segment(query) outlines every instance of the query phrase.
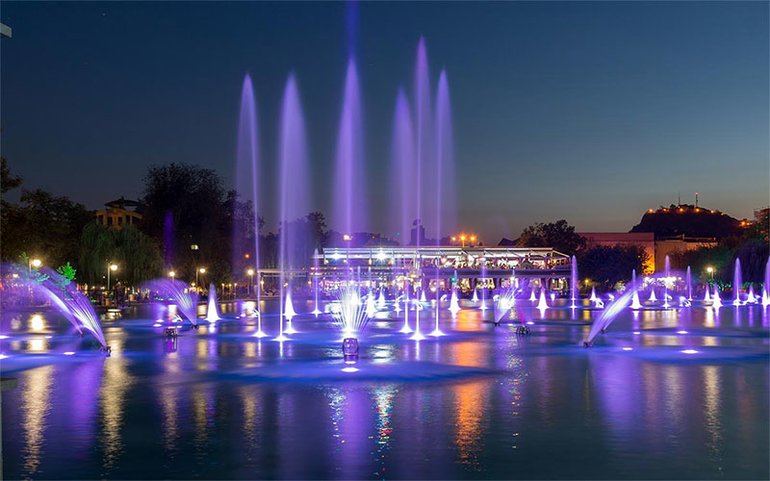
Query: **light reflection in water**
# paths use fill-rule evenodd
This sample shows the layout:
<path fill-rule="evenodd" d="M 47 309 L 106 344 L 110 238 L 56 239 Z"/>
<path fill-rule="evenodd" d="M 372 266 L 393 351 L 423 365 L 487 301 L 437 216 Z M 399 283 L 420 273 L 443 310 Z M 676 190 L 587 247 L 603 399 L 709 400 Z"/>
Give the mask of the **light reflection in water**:
<path fill-rule="evenodd" d="M 31 477 L 36 474 L 41 462 L 41 456 L 44 443 L 44 435 L 48 422 L 48 415 L 50 411 L 50 398 L 54 366 L 45 366 L 30 371 L 24 384 L 22 398 L 24 402 L 22 407 L 23 417 L 22 423 L 25 435 L 25 443 L 23 451 L 24 463 L 24 471 L 27 477 Z"/>
<path fill-rule="evenodd" d="M 394 397 L 398 392 L 397 386 L 389 385 L 387 386 L 382 386 L 372 389 L 372 395 L 377 413 L 376 428 L 376 441 L 377 445 L 376 450 L 377 471 L 373 475 L 384 477 L 386 473 L 385 465 L 386 455 L 390 448 L 391 444 L 391 435 L 393 430 L 391 424 Z"/>
<path fill-rule="evenodd" d="M 127 393 L 134 383 L 133 377 L 129 374 L 126 368 L 127 360 L 115 357 L 104 363 L 104 373 L 102 387 L 100 391 L 100 405 L 103 427 L 102 431 L 103 463 L 105 470 L 109 470 L 116 464 L 123 449 L 123 445 L 121 436 L 125 398 Z M 111 345 L 121 348 L 119 340 L 112 340 Z"/>
<path fill-rule="evenodd" d="M 489 383 L 485 381 L 459 383 L 453 387 L 455 397 L 455 413 L 456 417 L 455 428 L 455 442 L 458 452 L 458 462 L 473 470 L 481 470 L 479 455 L 483 448 L 482 435 L 482 422 L 484 413 L 487 408 L 487 403 Z"/>

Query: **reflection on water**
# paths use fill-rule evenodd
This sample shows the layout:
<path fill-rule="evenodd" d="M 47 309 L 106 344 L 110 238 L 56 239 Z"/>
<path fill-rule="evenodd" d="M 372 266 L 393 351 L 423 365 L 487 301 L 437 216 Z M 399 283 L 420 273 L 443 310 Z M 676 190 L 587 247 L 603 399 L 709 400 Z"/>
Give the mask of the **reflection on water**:
<path fill-rule="evenodd" d="M 23 452 L 23 463 L 24 475 L 28 477 L 34 477 L 39 468 L 45 439 L 44 435 L 49 413 L 51 409 L 50 398 L 53 381 L 52 377 L 54 366 L 46 366 L 31 371 L 27 377 L 23 392 L 24 405 L 21 407 L 23 415 L 22 419 L 25 435 L 25 442 Z"/>
<path fill-rule="evenodd" d="M 287 343 L 253 339 L 254 326 L 223 322 L 216 328 L 184 331 L 169 350 L 166 339 L 149 329 L 139 314 L 113 320 L 107 334 L 114 353 L 109 359 L 93 353 L 79 338 L 63 331 L 49 340 L 44 336 L 68 325 L 46 314 L 3 314 L 2 332 L 13 332 L 20 337 L 3 340 L 3 350 L 32 359 L 46 359 L 40 367 L 14 372 L 19 387 L 3 393 L 3 466 L 5 478 L 202 478 L 472 479 L 477 478 L 767 478 L 770 374 L 766 357 L 755 355 L 768 347 L 767 310 L 729 307 L 720 310 L 706 309 L 628 312 L 620 316 L 598 348 L 587 350 L 577 347 L 588 326 L 579 321 L 594 319 L 598 311 L 547 310 L 545 322 L 536 321 L 532 336 L 515 336 L 515 324 L 492 328 L 479 311 L 462 310 L 456 317 L 441 317 L 447 337 L 408 342 L 380 327 L 363 344 L 358 367 L 392 368 L 406 361 L 489 369 L 487 376 L 449 378 L 413 377 L 383 381 L 332 380 L 275 382 L 227 377 L 231 372 L 257 374 L 265 367 L 302 372 L 324 366 L 341 367 L 338 335 L 319 336 L 330 324 L 322 319 L 295 317 L 295 326 L 302 331 Z M 683 358 L 679 350 L 685 347 L 735 356 L 727 360 Z M 536 313 L 516 313 L 513 320 L 539 318 Z M 265 317 L 266 329 L 275 327 L 275 317 Z M 60 354 L 82 345 L 75 357 Z"/>

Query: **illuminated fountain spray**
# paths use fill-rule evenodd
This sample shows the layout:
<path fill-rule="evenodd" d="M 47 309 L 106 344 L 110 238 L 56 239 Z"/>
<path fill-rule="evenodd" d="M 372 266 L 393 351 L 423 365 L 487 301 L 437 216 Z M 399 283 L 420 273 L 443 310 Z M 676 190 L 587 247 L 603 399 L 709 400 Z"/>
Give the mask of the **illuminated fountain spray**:
<path fill-rule="evenodd" d="M 172 301 L 171 304 L 176 306 L 193 326 L 197 327 L 197 295 L 193 292 L 189 290 L 187 285 L 181 281 L 169 279 L 156 279 L 143 284 L 144 287 L 151 291 L 157 292 L 166 300 Z"/>
<path fill-rule="evenodd" d="M 373 318 L 377 311 L 375 304 L 375 298 L 373 292 L 370 290 L 367 295 L 365 304 L 366 306 L 366 315 Z"/>
<path fill-rule="evenodd" d="M 215 322 L 221 319 L 219 315 L 217 305 L 216 288 L 214 283 L 212 282 L 209 287 L 208 296 L 207 314 L 205 319 L 209 322 Z"/>
<path fill-rule="evenodd" d="M 594 322 L 588 335 L 583 343 L 584 348 L 592 346 L 595 338 L 599 333 L 604 333 L 612 322 L 614 321 L 621 312 L 629 306 L 634 294 L 638 290 L 633 286 L 625 292 L 608 306 Z"/>
<path fill-rule="evenodd" d="M 717 309 L 721 308 L 723 304 L 722 303 L 718 287 L 717 285 L 714 285 L 714 291 L 712 297 L 712 307 L 716 309 Z"/>
<path fill-rule="evenodd" d="M 733 286 L 734 295 L 733 304 L 735 306 L 740 306 L 741 304 L 740 292 L 742 284 L 741 267 L 741 263 L 739 258 L 736 258 L 735 263 Z"/>
<path fill-rule="evenodd" d="M 384 292 L 384 289 L 380 288 L 379 295 L 377 301 L 377 306 L 378 310 L 385 310 L 386 308 L 386 300 Z"/>
<path fill-rule="evenodd" d="M 354 362 L 358 357 L 358 339 L 367 325 L 370 318 L 367 314 L 358 292 L 358 288 L 353 286 L 348 286 L 342 288 L 339 294 L 338 302 L 331 306 L 332 315 L 343 333 L 343 356 L 347 362 Z"/>
<path fill-rule="evenodd" d="M 637 310 L 642 308 L 639 297 L 638 293 L 638 289 L 636 277 L 636 271 L 634 268 L 632 271 L 632 279 L 631 288 L 634 292 L 632 296 L 631 306 L 630 304 L 631 309 Z"/>
<path fill-rule="evenodd" d="M 591 289 L 591 294 L 589 300 L 591 303 L 596 304 L 597 300 L 599 300 L 598 296 L 596 294 L 595 288 L 593 285 Z"/>
<path fill-rule="evenodd" d="M 457 289 L 455 285 L 453 285 L 451 295 L 450 301 L 449 310 L 452 314 L 452 315 L 456 315 L 461 309 L 459 305 L 459 302 L 457 293 Z"/>
<path fill-rule="evenodd" d="M 46 276 L 45 280 L 38 282 L 34 280 L 26 280 L 22 282 L 36 294 L 43 295 L 81 334 L 85 331 L 91 333 L 96 340 L 101 344 L 101 349 L 109 353 L 110 349 L 107 344 L 98 318 L 89 299 L 76 289 L 76 285 L 71 283 L 55 271 L 47 268 L 41 268 L 40 272 Z M 14 266 L 10 267 L 17 272 L 28 269 L 27 267 Z M 18 279 L 26 279 L 22 274 Z"/>
<path fill-rule="evenodd" d="M 535 289 L 534 286 L 533 286 L 530 291 L 529 301 L 533 303 L 536 303 L 538 299 L 535 293 Z"/>
<path fill-rule="evenodd" d="M 574 254 L 571 259 L 571 275 L 570 279 L 571 287 L 571 308 L 574 309 L 576 308 L 576 301 L 579 295 L 578 273 L 576 256 Z"/>
<path fill-rule="evenodd" d="M 546 297 L 546 289 L 544 285 L 540 287 L 540 294 L 537 309 L 541 311 L 541 312 L 544 311 L 549 308 L 547 302 Z"/>
<path fill-rule="evenodd" d="M 515 305 L 515 290 L 513 286 L 510 287 L 502 291 L 494 300 L 494 324 L 499 326 L 503 318 Z"/>
<path fill-rule="evenodd" d="M 668 290 L 668 285 L 670 274 L 670 262 L 669 257 L 667 254 L 665 257 L 665 271 L 664 276 L 665 274 L 664 283 L 664 299 L 663 308 L 668 310 L 669 306 L 668 299 L 669 299 Z"/>
<path fill-rule="evenodd" d="M 653 282 L 651 285 L 651 290 L 650 295 L 648 301 L 651 303 L 657 302 L 658 299 L 657 298 L 655 291 L 655 286 Z"/>
<path fill-rule="evenodd" d="M 753 284 L 750 284 L 748 290 L 746 303 L 751 304 L 756 304 L 758 301 L 757 297 L 756 297 L 754 289 Z"/>
<path fill-rule="evenodd" d="M 241 97 L 236 163 L 236 177 L 235 188 L 240 197 L 251 200 L 252 220 L 251 218 L 254 239 L 253 252 L 254 270 L 249 272 L 256 275 L 257 282 L 255 286 L 256 298 L 254 313 L 258 322 L 256 337 L 265 337 L 261 327 L 260 300 L 261 302 L 259 231 L 259 186 L 258 173 L 260 169 L 259 143 L 256 101 L 251 78 L 247 73 L 244 78 Z M 238 244 L 246 237 L 246 232 L 238 232 L 245 227 L 239 222 L 232 222 L 235 233 L 233 237 L 233 266 L 239 265 L 242 253 L 246 247 Z M 234 212 L 239 208 L 237 201 L 233 206 Z"/>
<path fill-rule="evenodd" d="M 769 257 L 765 268 L 764 281 L 762 291 L 762 298 L 761 302 L 763 307 L 770 306 L 770 259 Z"/>
<path fill-rule="evenodd" d="M 314 266 L 314 271 L 312 275 L 313 288 L 314 292 L 314 308 L 311 313 L 317 318 L 321 313 L 319 302 L 319 282 L 318 273 L 319 261 L 315 255 L 313 260 Z"/>
<path fill-rule="evenodd" d="M 471 301 L 475 304 L 478 304 L 479 300 L 478 294 L 478 290 L 475 286 L 474 288 Z"/>
<path fill-rule="evenodd" d="M 401 333 L 408 334 L 414 332 L 409 325 L 409 306 L 410 302 L 409 293 L 409 288 L 405 285 L 403 297 L 404 307 L 404 322 L 403 326 L 400 330 Z M 405 284 L 409 281 L 404 280 Z"/>
<path fill-rule="evenodd" d="M 286 324 L 285 326 L 284 333 L 289 334 L 293 334 L 297 332 L 293 327 L 292 320 L 297 314 L 293 306 L 291 291 L 287 289 L 283 311 L 283 315 L 286 320 Z"/>
<path fill-rule="evenodd" d="M 711 302 L 710 287 L 708 283 L 706 283 L 705 286 L 704 302 L 707 303 Z"/>
<path fill-rule="evenodd" d="M 279 300 L 286 300 L 286 306 L 291 306 L 290 296 L 291 286 L 287 277 L 287 270 L 299 266 L 301 259 L 295 259 L 303 240 L 298 238 L 301 234 L 289 226 L 291 222 L 302 217 L 309 211 L 308 206 L 307 158 L 304 119 L 296 79 L 292 72 L 287 80 L 282 101 L 281 110 L 278 153 L 280 170 L 280 180 L 279 184 L 280 194 L 280 236 L 279 257 L 280 277 Z M 287 341 L 286 333 L 292 330 L 290 318 L 295 313 L 291 312 L 285 313 L 283 304 L 279 301 L 279 334 L 276 341 Z M 288 319 L 286 332 L 284 329 L 284 318 Z"/>
<path fill-rule="evenodd" d="M 487 311 L 486 300 L 486 293 L 485 284 L 482 284 L 481 293 L 481 305 L 480 309 L 483 311 Z M 483 255 L 480 260 L 481 262 L 481 278 L 483 282 L 486 282 L 486 260 Z M 534 290 L 532 295 L 534 296 Z"/>
<path fill-rule="evenodd" d="M 692 295 L 692 283 L 691 268 L 688 264 L 686 272 L 686 280 L 687 298 L 690 302 L 693 300 Z"/>

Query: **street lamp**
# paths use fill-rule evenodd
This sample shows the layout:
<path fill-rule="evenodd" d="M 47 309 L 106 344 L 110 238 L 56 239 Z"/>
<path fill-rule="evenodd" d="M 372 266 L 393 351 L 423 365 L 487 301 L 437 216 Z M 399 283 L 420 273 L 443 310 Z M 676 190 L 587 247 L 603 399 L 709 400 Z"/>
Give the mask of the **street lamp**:
<path fill-rule="evenodd" d="M 113 272 L 117 271 L 118 267 L 118 265 L 113 263 L 109 263 L 108 265 L 107 274 L 107 291 L 111 290 L 110 289 L 110 276 L 111 272 Z"/>
<path fill-rule="evenodd" d="M 30 278 L 31 276 L 31 272 L 33 267 L 37 269 L 38 268 L 42 265 L 42 261 L 38 258 L 33 258 L 35 259 L 29 259 L 28 264 L 28 269 Z"/>
<path fill-rule="evenodd" d="M 714 269 L 712 266 L 708 266 L 706 269 L 707 273 L 710 275 L 710 279 L 713 284 L 714 276 Z"/>
<path fill-rule="evenodd" d="M 255 273 L 254 269 L 250 268 L 247 270 L 247 274 L 249 277 L 249 283 L 247 293 L 247 295 L 250 295 L 253 281 L 253 277 Z"/>
<path fill-rule="evenodd" d="M 199 274 L 204 274 L 206 273 L 206 269 L 205 267 L 201 267 L 196 270 L 196 286 L 199 285 Z"/>
<path fill-rule="evenodd" d="M 175 278 L 175 271 L 172 270 L 168 272 L 168 276 L 172 279 L 172 282 Z"/>

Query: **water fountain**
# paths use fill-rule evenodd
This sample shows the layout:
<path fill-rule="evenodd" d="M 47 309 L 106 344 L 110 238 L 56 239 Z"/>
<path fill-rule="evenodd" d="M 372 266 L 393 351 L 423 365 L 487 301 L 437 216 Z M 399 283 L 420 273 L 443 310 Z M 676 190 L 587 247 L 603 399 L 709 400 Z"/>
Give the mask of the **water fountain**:
<path fill-rule="evenodd" d="M 380 310 L 385 310 L 386 308 L 386 300 L 383 287 L 381 288 L 379 292 L 379 293 L 377 301 L 377 309 Z"/>
<path fill-rule="evenodd" d="M 668 310 L 669 306 L 668 299 L 669 301 L 668 287 L 670 275 L 670 260 L 668 254 L 665 257 L 665 275 L 663 285 L 664 283 L 664 293 L 663 300 L 664 298 L 663 308 Z"/>
<path fill-rule="evenodd" d="M 208 294 L 207 312 L 205 320 L 212 323 L 217 321 L 221 319 L 218 312 L 216 290 L 215 284 L 212 282 L 209 287 Z"/>
<path fill-rule="evenodd" d="M 596 294 L 595 288 L 593 285 L 591 289 L 591 294 L 589 300 L 591 303 L 595 304 L 598 299 L 599 299 Z"/>
<path fill-rule="evenodd" d="M 476 305 L 479 301 L 478 293 L 478 289 L 474 287 L 471 301 Z"/>
<path fill-rule="evenodd" d="M 457 294 L 457 288 L 454 286 L 452 286 L 452 291 L 450 301 L 449 310 L 454 316 L 461 310 Z"/>
<path fill-rule="evenodd" d="M 291 222 L 307 214 L 309 186 L 307 180 L 307 160 L 304 117 L 302 110 L 296 78 L 293 73 L 288 77 L 284 91 L 281 107 L 278 154 L 280 171 L 280 203 L 279 265 L 280 269 L 279 284 L 279 298 L 282 302 L 286 298 L 286 307 L 291 306 L 290 296 L 291 288 L 290 278 L 286 278 L 289 270 L 300 266 L 301 260 L 297 258 L 302 233 L 291 228 Z M 284 318 L 287 319 L 286 331 L 291 331 L 291 313 L 285 313 L 282 303 L 279 314 L 279 334 L 275 340 L 284 341 L 288 339 L 284 327 Z"/>
<path fill-rule="evenodd" d="M 740 294 L 742 283 L 741 263 L 739 258 L 736 258 L 735 263 L 733 286 L 734 297 L 733 302 L 733 306 L 739 306 L 742 304 Z"/>
<path fill-rule="evenodd" d="M 502 319 L 515 305 L 515 289 L 511 286 L 500 293 L 494 300 L 494 325 L 500 325 Z"/>
<path fill-rule="evenodd" d="M 712 297 L 712 307 L 716 309 L 717 309 L 721 308 L 723 304 L 722 303 L 718 287 L 717 285 L 714 285 L 714 289 Z"/>
<path fill-rule="evenodd" d="M 650 286 L 650 295 L 648 300 L 650 303 L 654 303 L 658 301 L 655 290 L 655 286 L 654 281 Z"/>
<path fill-rule="evenodd" d="M 298 331 L 293 327 L 292 320 L 297 314 L 294 308 L 292 298 L 291 291 L 287 289 L 283 311 L 283 316 L 286 321 L 285 327 L 283 332 L 286 334 L 294 334 Z"/>
<path fill-rule="evenodd" d="M 167 301 L 172 301 L 172 305 L 177 306 L 184 316 L 193 326 L 197 327 L 197 304 L 198 300 L 195 292 L 190 290 L 186 284 L 180 281 L 171 279 L 157 279 L 143 283 L 143 287 L 153 292 L 159 293 L 162 298 Z"/>
<path fill-rule="evenodd" d="M 374 293 L 370 290 L 367 294 L 365 303 L 367 316 L 374 317 L 377 311 L 375 303 Z"/>
<path fill-rule="evenodd" d="M 98 318 L 89 299 L 78 290 L 76 285 L 53 270 L 44 267 L 39 270 L 43 275 L 40 280 L 28 279 L 22 275 L 18 277 L 23 285 L 33 293 L 45 297 L 75 328 L 81 334 L 88 332 L 100 343 L 101 349 L 109 354 L 110 348 L 107 344 Z M 10 271 L 17 272 L 26 270 L 26 267 L 12 265 Z"/>
<path fill-rule="evenodd" d="M 593 323 L 590 331 L 583 343 L 583 347 L 591 347 L 596 336 L 600 333 L 604 333 L 612 322 L 616 319 L 621 312 L 628 307 L 634 295 L 637 290 L 635 286 L 625 292 L 607 307 L 601 314 L 597 320 Z"/>
<path fill-rule="evenodd" d="M 541 311 L 541 312 L 547 310 L 549 306 L 548 306 L 546 298 L 546 289 L 544 285 L 542 287 L 541 285 L 539 299 L 537 306 L 537 309 Z"/>
<path fill-rule="evenodd" d="M 705 286 L 704 303 L 710 303 L 711 301 L 710 288 L 708 283 L 706 283 Z"/>
<path fill-rule="evenodd" d="M 636 271 L 634 268 L 632 271 L 632 279 L 631 288 L 634 292 L 632 296 L 632 299 L 630 307 L 634 310 L 638 310 L 642 308 L 642 305 L 640 301 L 638 293 L 638 289 L 636 277 Z"/>
<path fill-rule="evenodd" d="M 686 280 L 687 298 L 690 302 L 693 300 L 692 295 L 692 283 L 691 268 L 688 264 L 686 271 Z"/>
<path fill-rule="evenodd" d="M 576 308 L 576 301 L 579 295 L 578 273 L 576 256 L 574 254 L 571 259 L 571 270 L 570 281 L 571 287 L 571 308 L 574 309 Z"/>

